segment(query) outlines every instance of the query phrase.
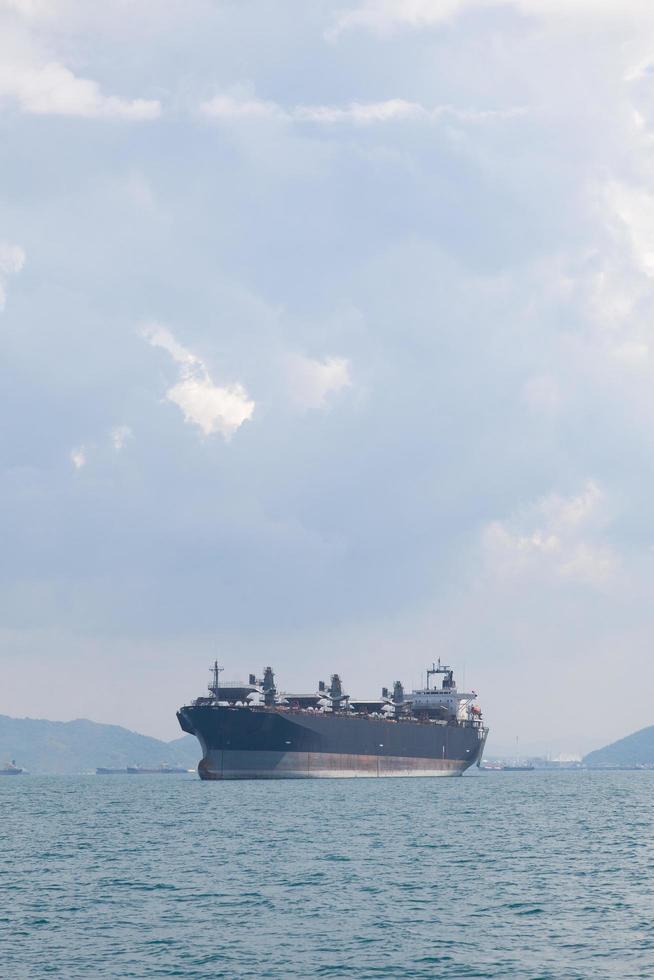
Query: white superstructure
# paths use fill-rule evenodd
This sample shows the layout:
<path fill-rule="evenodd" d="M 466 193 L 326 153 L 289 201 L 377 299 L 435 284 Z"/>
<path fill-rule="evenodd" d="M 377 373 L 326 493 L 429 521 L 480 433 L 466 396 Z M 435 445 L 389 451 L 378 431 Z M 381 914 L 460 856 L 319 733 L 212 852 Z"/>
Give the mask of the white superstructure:
<path fill-rule="evenodd" d="M 418 714 L 424 712 L 433 715 L 439 714 L 448 720 L 455 719 L 459 721 L 470 720 L 481 713 L 474 703 L 477 696 L 475 692 L 466 693 L 457 691 L 452 668 L 441 664 L 439 659 L 438 664 L 427 670 L 427 684 L 425 688 L 413 691 L 410 698 L 413 713 Z M 444 674 L 441 688 L 430 687 L 430 676 Z"/>

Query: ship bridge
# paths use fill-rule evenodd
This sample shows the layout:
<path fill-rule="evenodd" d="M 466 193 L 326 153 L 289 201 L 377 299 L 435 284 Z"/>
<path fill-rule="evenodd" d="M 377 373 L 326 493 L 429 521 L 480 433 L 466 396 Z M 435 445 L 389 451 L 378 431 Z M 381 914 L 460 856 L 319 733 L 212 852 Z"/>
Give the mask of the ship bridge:
<path fill-rule="evenodd" d="M 456 685 L 453 670 L 450 666 L 442 665 L 440 659 L 427 670 L 427 678 L 426 687 L 412 692 L 410 699 L 413 713 L 417 715 L 421 714 L 444 717 L 459 721 L 468 721 L 476 712 L 472 705 L 477 696 L 476 692 L 458 692 Z M 443 678 L 440 687 L 430 683 L 433 676 Z"/>

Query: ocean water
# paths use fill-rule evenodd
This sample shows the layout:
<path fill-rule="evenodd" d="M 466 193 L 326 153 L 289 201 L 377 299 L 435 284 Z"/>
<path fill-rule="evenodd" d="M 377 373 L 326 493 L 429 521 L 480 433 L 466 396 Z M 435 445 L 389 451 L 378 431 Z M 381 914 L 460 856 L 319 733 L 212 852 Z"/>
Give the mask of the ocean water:
<path fill-rule="evenodd" d="M 7 978 L 248 977 L 421 978 L 514 977 L 544 980 L 583 978 L 651 978 L 654 968 L 654 773 L 491 773 L 462 778 L 203 783 L 192 776 L 22 777 L 0 779 L 0 975 Z"/>

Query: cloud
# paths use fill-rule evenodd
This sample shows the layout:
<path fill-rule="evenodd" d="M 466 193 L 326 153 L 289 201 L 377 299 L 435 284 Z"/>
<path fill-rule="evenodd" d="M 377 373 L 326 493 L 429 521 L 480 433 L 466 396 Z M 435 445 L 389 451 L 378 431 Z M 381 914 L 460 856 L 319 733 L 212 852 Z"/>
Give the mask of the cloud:
<path fill-rule="evenodd" d="M 610 214 L 621 223 L 631 246 L 636 263 L 648 278 L 654 278 L 654 194 L 645 188 L 633 186 L 617 181 L 612 181 L 605 186 L 605 199 Z"/>
<path fill-rule="evenodd" d="M 161 116 L 161 104 L 155 100 L 138 99 L 128 100 L 103 94 L 97 82 L 90 79 L 79 77 L 59 62 L 53 61 L 40 65 L 6 64 L 0 68 L 0 98 L 13 99 L 24 112 L 39 115 L 63 115 L 90 118 L 120 119 L 130 121 L 152 120 Z"/>
<path fill-rule="evenodd" d="M 228 94 L 218 94 L 211 99 L 201 104 L 200 111 L 202 115 L 212 118 L 226 120 L 239 120 L 243 119 L 250 120 L 285 120 L 290 118 L 289 114 L 274 102 L 265 101 L 255 98 L 233 96 Z"/>
<path fill-rule="evenodd" d="M 228 440 L 245 421 L 252 417 L 255 403 L 249 399 L 243 385 L 236 383 L 225 387 L 215 386 L 208 375 L 204 377 L 186 377 L 168 390 L 167 397 L 181 409 L 186 420 L 199 426 L 206 436 L 219 431 Z"/>
<path fill-rule="evenodd" d="M 20 246 L 4 242 L 0 242 L 0 274 L 5 275 L 17 274 L 23 267 L 25 260 L 25 252 Z"/>
<path fill-rule="evenodd" d="M 623 76 L 625 82 L 634 82 L 650 78 L 654 72 L 654 66 L 649 58 L 644 61 L 627 68 Z"/>
<path fill-rule="evenodd" d="M 7 280 L 10 276 L 18 274 L 22 269 L 24 265 L 26 257 L 24 249 L 18 245 L 0 241 L 0 312 L 5 309 L 6 301 L 6 284 Z"/>
<path fill-rule="evenodd" d="M 648 8 L 643 0 L 573 0 L 482 0 L 364 0 L 358 4 L 342 10 L 337 16 L 333 26 L 325 33 L 328 39 L 333 40 L 346 30 L 361 28 L 383 35 L 403 27 L 416 29 L 434 27 L 447 22 L 468 11 L 487 10 L 489 6 L 498 8 L 509 7 L 526 16 L 557 17 L 576 19 L 580 17 L 618 19 L 626 17 L 625 7 L 631 7 L 633 12 L 648 13 Z"/>
<path fill-rule="evenodd" d="M 464 8 L 471 5 L 471 0 L 367 0 L 359 5 L 341 12 L 338 16 L 334 25 L 327 33 L 328 39 L 335 39 L 341 32 L 354 28 L 364 28 L 381 34 L 389 32 L 399 26 L 422 27 L 429 26 L 444 22 L 456 15 Z"/>
<path fill-rule="evenodd" d="M 605 523 L 605 495 L 594 481 L 588 481 L 581 494 L 568 498 L 553 494 L 538 501 L 508 521 L 493 521 L 485 527 L 482 537 L 482 546 L 488 569 L 492 575 L 505 579 L 527 579 L 536 575 L 562 582 L 569 581 L 596 587 L 603 586 L 614 577 L 617 567 L 617 559 L 608 547 L 594 539 Z"/>
<path fill-rule="evenodd" d="M 116 452 L 120 452 L 124 448 L 126 444 L 133 436 L 131 428 L 126 425 L 121 425 L 113 428 L 111 432 L 111 442 L 113 447 Z"/>
<path fill-rule="evenodd" d="M 219 432 L 228 441 L 242 424 L 252 417 L 256 403 L 249 398 L 244 387 L 239 382 L 224 386 L 214 384 L 204 362 L 181 345 L 167 328 L 156 322 L 143 328 L 143 335 L 151 345 L 165 350 L 180 367 L 180 380 L 166 391 L 166 397 L 180 408 L 187 422 L 197 425 L 206 436 Z"/>
<path fill-rule="evenodd" d="M 344 106 L 330 105 L 298 105 L 286 108 L 274 102 L 259 99 L 251 95 L 238 95 L 220 94 L 200 106 L 200 113 L 208 118 L 226 122 L 241 121 L 299 123 L 333 126 L 340 123 L 361 126 L 385 123 L 400 120 L 422 120 L 427 122 L 449 117 L 468 122 L 499 117 L 511 117 L 524 114 L 524 109 L 520 107 L 492 110 L 457 109 L 453 106 L 445 105 L 428 108 L 417 102 L 398 98 L 372 102 L 351 102 Z"/>
<path fill-rule="evenodd" d="M 430 113 L 417 103 L 397 98 L 384 101 L 368 103 L 353 102 L 345 107 L 329 106 L 299 106 L 294 109 L 292 115 L 295 120 L 303 122 L 310 122 L 329 125 L 342 122 L 363 125 L 386 122 L 397 119 L 426 116 Z"/>
<path fill-rule="evenodd" d="M 309 409 L 321 408 L 325 406 L 329 395 L 352 385 L 349 362 L 345 358 L 328 357 L 323 360 L 317 360 L 293 353 L 286 358 L 286 370 L 289 390 L 292 402 L 299 407 Z"/>
<path fill-rule="evenodd" d="M 176 341 L 176 340 L 170 331 L 162 325 L 157 323 L 152 323 L 145 326 L 142 331 L 144 336 L 152 346 L 161 348 L 167 352 L 178 363 L 187 367 L 202 366 L 202 362 L 198 358 Z"/>
<path fill-rule="evenodd" d="M 85 466 L 87 461 L 87 456 L 85 446 L 79 446 L 70 451 L 70 458 L 74 467 L 78 470 Z"/>
<path fill-rule="evenodd" d="M 31 18 L 39 15 L 43 13 L 52 13 L 53 3 L 49 0 L 0 0 L 0 11 L 4 8 L 14 12 L 26 18 Z"/>
<path fill-rule="evenodd" d="M 426 114 L 422 106 L 402 99 L 395 99 L 372 103 L 363 103 L 353 102 L 344 107 L 325 105 L 302 105 L 286 108 L 274 102 L 259 99 L 254 96 L 219 94 L 199 107 L 202 115 L 213 119 L 227 121 L 241 120 L 295 122 L 330 124 L 341 122 L 360 124 L 383 122 L 393 119 Z"/>
<path fill-rule="evenodd" d="M 640 368 L 647 367 L 650 362 L 650 346 L 644 342 L 630 341 L 615 346 L 611 351 L 612 356 L 618 361 L 627 367 L 636 368 Z"/>
<path fill-rule="evenodd" d="M 35 115 L 52 115 L 132 121 L 156 120 L 161 114 L 161 106 L 158 100 L 140 98 L 131 99 L 105 93 L 94 79 L 75 74 L 57 55 L 49 41 L 58 39 L 65 30 L 65 25 L 69 20 L 72 31 L 72 10 L 60 10 L 55 3 L 20 0 L 3 1 L 0 5 L 0 102 L 13 103 L 22 112 Z"/>

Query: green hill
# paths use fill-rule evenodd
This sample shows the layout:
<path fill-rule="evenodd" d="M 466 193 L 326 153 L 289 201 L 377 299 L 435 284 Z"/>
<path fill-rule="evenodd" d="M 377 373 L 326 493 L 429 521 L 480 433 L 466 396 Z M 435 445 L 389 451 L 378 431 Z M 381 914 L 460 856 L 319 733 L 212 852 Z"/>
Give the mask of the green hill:
<path fill-rule="evenodd" d="M 6 761 L 15 759 L 18 765 L 33 774 L 77 773 L 95 771 L 96 767 L 122 768 L 131 765 L 156 766 L 163 763 L 194 768 L 202 755 L 199 744 L 193 736 L 187 735 L 170 742 L 161 741 L 117 726 L 101 724 L 83 719 L 67 722 L 62 722 L 25 718 L 21 719 L 0 715 L 0 767 Z"/>
<path fill-rule="evenodd" d="M 583 763 L 588 766 L 617 766 L 654 765 L 654 726 L 650 726 L 625 737 L 600 749 L 593 751 L 584 757 Z"/>

